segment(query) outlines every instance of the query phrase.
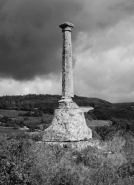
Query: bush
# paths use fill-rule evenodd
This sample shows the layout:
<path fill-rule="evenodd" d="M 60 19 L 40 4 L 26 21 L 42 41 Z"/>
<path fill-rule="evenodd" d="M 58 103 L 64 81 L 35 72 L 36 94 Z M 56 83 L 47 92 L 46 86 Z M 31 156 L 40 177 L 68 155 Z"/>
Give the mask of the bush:
<path fill-rule="evenodd" d="M 37 133 L 39 134 L 32 134 L 31 139 L 34 141 L 42 141 L 43 137 L 43 134 L 41 133 Z"/>
<path fill-rule="evenodd" d="M 88 167 L 93 169 L 94 168 L 98 168 L 101 164 L 101 162 L 95 154 L 96 153 L 96 149 L 92 147 L 89 147 L 85 149 L 80 152 L 75 152 L 71 155 L 75 155 L 76 157 L 76 164 L 80 164 L 81 163 L 85 165 L 83 166 L 88 166 Z"/>
<path fill-rule="evenodd" d="M 130 106 L 129 104 L 129 107 L 121 107 L 112 105 L 108 106 L 106 105 L 102 106 L 98 105 L 100 106 L 95 106 L 93 111 L 89 111 L 88 113 L 93 119 L 104 120 L 110 120 L 114 118 L 119 119 L 134 120 L 134 117 L 133 110 Z"/>
<path fill-rule="evenodd" d="M 31 144 L 29 141 L 28 136 L 24 135 L 17 135 L 13 134 L 13 135 L 6 136 L 2 136 L 0 139 L 0 184 L 3 185 L 38 185 L 41 181 L 40 175 L 38 170 L 35 165 L 34 158 L 32 151 Z"/>
<path fill-rule="evenodd" d="M 111 118 L 112 124 L 113 125 L 109 126 L 95 127 L 95 132 L 100 136 L 102 140 L 106 140 L 112 138 L 112 136 L 114 136 L 117 132 L 121 131 L 119 132 L 126 133 L 134 133 L 134 125 L 132 121 L 124 120 L 126 119 L 121 119 L 113 118 L 112 120 Z"/>
<path fill-rule="evenodd" d="M 112 133 L 115 133 L 115 131 L 114 127 L 107 126 L 103 126 L 101 127 L 95 127 L 95 129 L 96 133 L 100 136 L 103 141 L 105 141 L 108 136 Z"/>

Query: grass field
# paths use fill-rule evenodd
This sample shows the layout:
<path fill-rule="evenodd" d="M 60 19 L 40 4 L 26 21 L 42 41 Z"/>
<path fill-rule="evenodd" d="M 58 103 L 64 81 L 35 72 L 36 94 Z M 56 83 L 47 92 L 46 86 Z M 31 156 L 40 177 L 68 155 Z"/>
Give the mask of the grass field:
<path fill-rule="evenodd" d="M 110 126 L 111 125 L 111 121 L 107 120 L 108 121 L 98 120 L 90 120 L 86 119 L 87 126 L 90 127 L 97 127 L 106 126 Z"/>
<path fill-rule="evenodd" d="M 19 113 L 25 113 L 26 111 L 10 110 L 8 110 L 0 109 L 0 115 L 13 118 L 13 117 L 17 117 Z"/>
<path fill-rule="evenodd" d="M 25 132 L 18 129 L 9 128 L 7 127 L 8 128 L 2 127 L 0 127 L 0 134 L 4 134 L 2 133 L 6 134 L 17 133 Z"/>
<path fill-rule="evenodd" d="M 26 112 L 27 111 L 10 110 L 4 110 L 0 109 L 0 119 L 1 117 L 0 124 L 0 133 L 16 133 L 23 132 L 18 129 L 10 128 L 8 127 L 13 127 L 17 128 L 21 127 L 26 126 L 31 129 L 30 130 L 34 131 L 34 129 L 40 129 L 47 128 L 51 123 L 53 116 L 54 115 L 49 114 L 45 114 L 42 116 L 37 117 L 23 116 Z M 2 118 L 3 116 L 6 117 L 7 117 L 11 120 L 5 119 L 3 120 Z M 36 128 L 38 124 L 41 127 Z"/>

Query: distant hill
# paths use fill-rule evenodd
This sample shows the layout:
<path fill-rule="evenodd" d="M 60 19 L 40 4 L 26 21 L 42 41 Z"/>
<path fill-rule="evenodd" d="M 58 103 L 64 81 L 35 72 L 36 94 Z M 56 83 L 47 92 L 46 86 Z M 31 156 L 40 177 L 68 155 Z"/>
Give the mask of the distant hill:
<path fill-rule="evenodd" d="M 114 103 L 112 104 L 118 108 L 125 108 L 130 109 L 134 107 L 134 102 L 125 102 L 121 103 Z"/>
<path fill-rule="evenodd" d="M 113 120 L 114 118 L 119 119 L 125 119 L 130 121 L 134 120 L 134 102 L 129 102 L 131 103 L 114 103 L 108 106 L 106 105 L 109 105 L 105 103 L 101 105 L 102 104 L 98 104 L 98 106 L 95 106 L 93 111 L 89 111 L 88 113 L 90 118 L 91 117 L 92 119 L 103 120 Z"/>
<path fill-rule="evenodd" d="M 38 95 L 34 94 L 28 94 L 30 95 L 18 96 L 4 96 L 0 97 L 0 109 L 11 109 L 28 110 L 34 108 L 41 108 L 39 109 L 46 108 L 53 108 L 53 109 L 57 107 L 58 105 L 58 101 L 60 100 L 61 96 L 59 95 L 53 95 L 45 94 L 47 95 L 42 94 Z M 89 106 L 94 107 L 103 106 L 112 106 L 112 104 L 104 100 L 103 100 L 96 98 L 92 98 L 77 96 L 75 95 L 73 99 L 79 106 Z"/>
<path fill-rule="evenodd" d="M 97 98 L 90 98 L 86 97 L 78 96 L 75 95 L 73 99 L 76 104 L 80 106 L 90 106 L 94 108 L 94 110 L 89 111 L 87 115 L 88 120 L 89 119 L 106 120 L 111 120 L 114 118 L 132 120 L 134 120 L 134 102 L 126 103 L 111 103 L 107 101 Z M 58 95 L 53 95 L 45 94 L 47 95 L 42 94 L 38 95 L 34 94 L 28 94 L 30 95 L 18 96 L 4 96 L 0 97 L 0 109 L 12 109 L 28 111 L 36 110 L 37 109 L 42 111 L 45 113 L 49 113 L 53 114 L 54 109 L 58 106 L 58 102 L 62 96 Z"/>

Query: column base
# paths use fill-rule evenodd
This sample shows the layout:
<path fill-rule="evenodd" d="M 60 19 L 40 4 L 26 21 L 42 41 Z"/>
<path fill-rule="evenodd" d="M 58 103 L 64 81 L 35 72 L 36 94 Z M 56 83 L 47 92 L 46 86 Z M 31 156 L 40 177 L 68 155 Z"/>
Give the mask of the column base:
<path fill-rule="evenodd" d="M 44 131 L 43 137 L 43 141 L 50 142 L 60 142 L 79 141 L 86 141 L 92 138 L 92 131 L 91 129 L 87 127 L 83 111 L 72 101 L 63 100 L 65 101 L 60 100 L 59 103 L 59 108 L 55 110 L 53 121 L 51 126 L 45 130 Z"/>
<path fill-rule="evenodd" d="M 63 98 L 63 96 L 61 100 L 59 100 L 59 109 L 67 108 L 65 109 L 69 108 L 67 109 L 71 108 L 75 108 L 73 109 L 78 108 L 80 107 L 74 102 L 73 102 L 72 98 Z"/>

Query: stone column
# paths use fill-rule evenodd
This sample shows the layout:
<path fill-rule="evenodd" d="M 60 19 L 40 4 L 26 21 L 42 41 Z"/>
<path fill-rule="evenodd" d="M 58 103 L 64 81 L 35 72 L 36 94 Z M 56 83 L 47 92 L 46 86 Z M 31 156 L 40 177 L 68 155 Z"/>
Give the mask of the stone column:
<path fill-rule="evenodd" d="M 71 97 L 74 97 L 73 81 L 73 77 L 72 62 L 72 50 L 71 35 L 71 31 L 74 26 L 74 25 L 68 22 L 66 22 L 62 24 L 58 27 L 62 28 L 63 36 L 63 43 L 62 60 L 62 99 L 64 100 L 71 99 Z"/>
<path fill-rule="evenodd" d="M 74 95 L 73 90 L 73 81 L 72 60 L 72 56 L 71 35 L 71 29 L 74 27 L 73 24 L 67 22 L 65 23 L 60 25 L 60 28 L 62 28 L 63 36 L 63 46 L 62 77 L 62 98 L 59 102 L 59 108 L 58 106 L 55 110 L 54 115 L 51 126 L 45 130 L 44 129 L 43 141 L 52 144 L 56 143 L 54 144 L 68 145 L 68 143 L 72 143 L 72 146 L 79 142 L 83 142 L 88 141 L 91 137 L 92 139 L 92 133 L 91 129 L 87 127 L 83 111 L 81 110 L 75 102 L 74 103 L 71 97 L 75 96 Z"/>

